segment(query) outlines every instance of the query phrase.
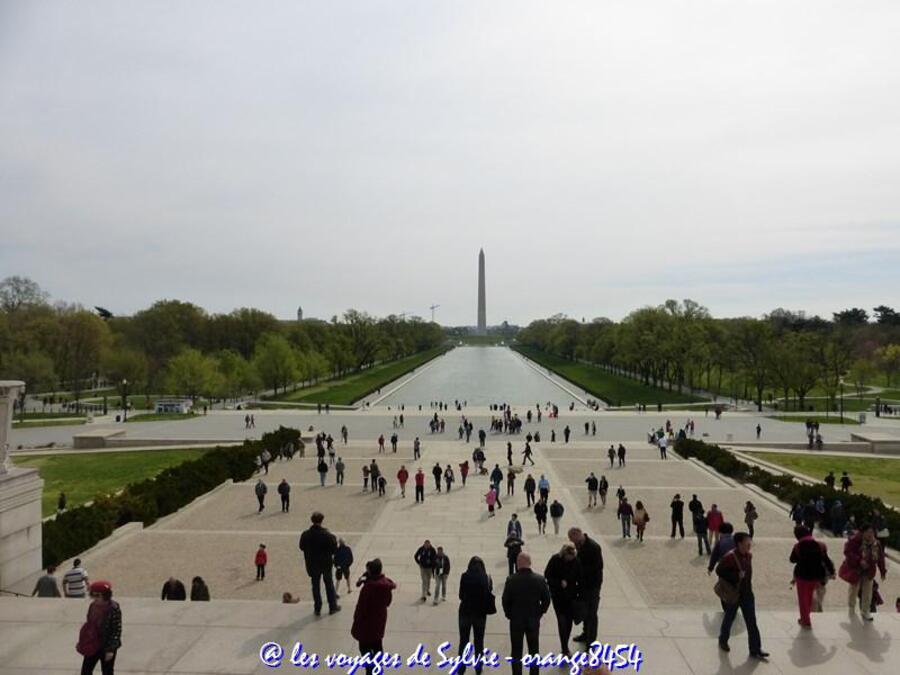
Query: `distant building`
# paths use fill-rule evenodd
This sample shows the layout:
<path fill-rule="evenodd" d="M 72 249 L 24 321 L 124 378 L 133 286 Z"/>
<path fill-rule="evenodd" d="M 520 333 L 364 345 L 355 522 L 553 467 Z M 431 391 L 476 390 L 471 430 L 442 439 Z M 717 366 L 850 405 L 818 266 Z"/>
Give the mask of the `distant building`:
<path fill-rule="evenodd" d="M 297 307 L 297 321 L 302 321 L 303 319 L 303 313 L 302 306 Z"/>

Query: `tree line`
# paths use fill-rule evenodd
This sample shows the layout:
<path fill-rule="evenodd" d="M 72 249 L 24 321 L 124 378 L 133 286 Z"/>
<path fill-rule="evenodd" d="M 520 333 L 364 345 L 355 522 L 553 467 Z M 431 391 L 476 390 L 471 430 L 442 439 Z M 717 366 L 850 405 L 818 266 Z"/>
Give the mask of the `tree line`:
<path fill-rule="evenodd" d="M 578 360 L 630 376 L 650 386 L 692 391 L 704 390 L 714 395 L 754 400 L 760 409 L 765 399 L 782 398 L 784 407 L 805 410 L 807 397 L 815 390 L 833 405 L 842 385 L 850 385 L 860 396 L 870 384 L 894 386 L 900 373 L 900 313 L 884 305 L 874 308 L 872 317 L 863 309 L 853 308 L 834 313 L 831 320 L 779 308 L 759 318 L 713 318 L 704 306 L 689 299 L 679 302 L 671 299 L 660 305 L 636 309 L 618 323 L 605 318 L 579 322 L 561 315 L 533 322 L 518 333 L 518 342 L 569 360 Z"/>
<path fill-rule="evenodd" d="M 435 323 L 392 315 L 379 319 L 353 309 L 331 320 L 283 321 L 268 313 L 254 308 L 240 308 L 226 314 L 210 313 L 193 303 L 176 300 L 161 300 L 131 316 L 115 316 L 99 307 L 94 312 L 80 305 L 51 301 L 47 293 L 33 280 L 16 276 L 0 281 L 0 378 L 25 380 L 29 393 L 68 391 L 78 401 L 85 392 L 106 385 L 131 393 L 174 394 L 196 398 L 229 399 L 264 388 L 279 392 L 300 383 L 341 376 L 438 346 L 445 340 L 442 329 Z"/>

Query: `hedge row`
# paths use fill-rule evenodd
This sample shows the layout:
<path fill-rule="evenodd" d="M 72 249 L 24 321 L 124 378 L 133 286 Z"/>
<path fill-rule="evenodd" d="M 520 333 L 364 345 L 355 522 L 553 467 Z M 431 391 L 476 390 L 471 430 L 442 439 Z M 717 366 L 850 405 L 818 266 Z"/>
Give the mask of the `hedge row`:
<path fill-rule="evenodd" d="M 752 483 L 789 504 L 806 504 L 822 495 L 826 501 L 826 511 L 822 526 L 830 528 L 830 508 L 835 499 L 840 499 L 848 517 L 853 516 L 856 522 L 861 524 L 869 521 L 874 510 L 878 510 L 884 517 L 889 530 L 888 545 L 895 549 L 900 549 L 900 513 L 888 507 L 879 499 L 856 493 L 845 494 L 829 488 L 825 483 L 810 485 L 798 481 L 788 475 L 777 475 L 742 461 L 731 453 L 719 447 L 697 440 L 683 439 L 676 442 L 676 451 L 683 457 L 694 457 L 713 468 L 719 473 L 742 483 Z"/>
<path fill-rule="evenodd" d="M 158 519 L 174 512 L 228 480 L 243 481 L 251 477 L 255 470 L 255 459 L 264 447 L 274 450 L 286 444 L 299 442 L 300 431 L 281 427 L 278 431 L 264 434 L 260 441 L 247 441 L 240 447 L 217 447 L 198 458 L 164 470 L 155 477 L 127 485 L 118 495 L 98 497 L 93 503 L 70 510 L 43 524 L 43 565 L 55 564 L 79 554 L 111 535 L 115 529 L 127 523 L 139 521 L 148 526 Z"/>

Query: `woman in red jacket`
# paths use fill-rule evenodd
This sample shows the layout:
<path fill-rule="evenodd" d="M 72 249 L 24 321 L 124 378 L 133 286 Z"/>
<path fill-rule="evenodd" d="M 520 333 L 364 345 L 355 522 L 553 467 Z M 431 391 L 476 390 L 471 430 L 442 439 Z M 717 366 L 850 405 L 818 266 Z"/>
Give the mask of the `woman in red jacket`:
<path fill-rule="evenodd" d="M 361 655 L 374 658 L 383 651 L 383 642 L 387 619 L 387 609 L 392 600 L 392 592 L 396 587 L 394 582 L 382 574 L 382 562 L 376 558 L 366 563 L 366 572 L 357 582 L 357 586 L 363 586 L 355 610 L 351 633 L 352 637 L 358 641 Z M 374 665 L 366 665 L 366 675 L 372 675 Z"/>

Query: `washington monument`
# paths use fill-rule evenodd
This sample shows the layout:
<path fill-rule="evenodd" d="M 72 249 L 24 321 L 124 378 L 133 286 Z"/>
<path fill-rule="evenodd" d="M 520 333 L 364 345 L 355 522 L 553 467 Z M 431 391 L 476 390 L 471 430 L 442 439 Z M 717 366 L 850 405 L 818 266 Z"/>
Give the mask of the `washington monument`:
<path fill-rule="evenodd" d="M 485 256 L 482 248 L 479 253 L 478 264 L 478 298 L 477 321 L 477 333 L 480 335 L 485 335 L 487 331 L 486 318 L 486 304 L 485 281 Z"/>

